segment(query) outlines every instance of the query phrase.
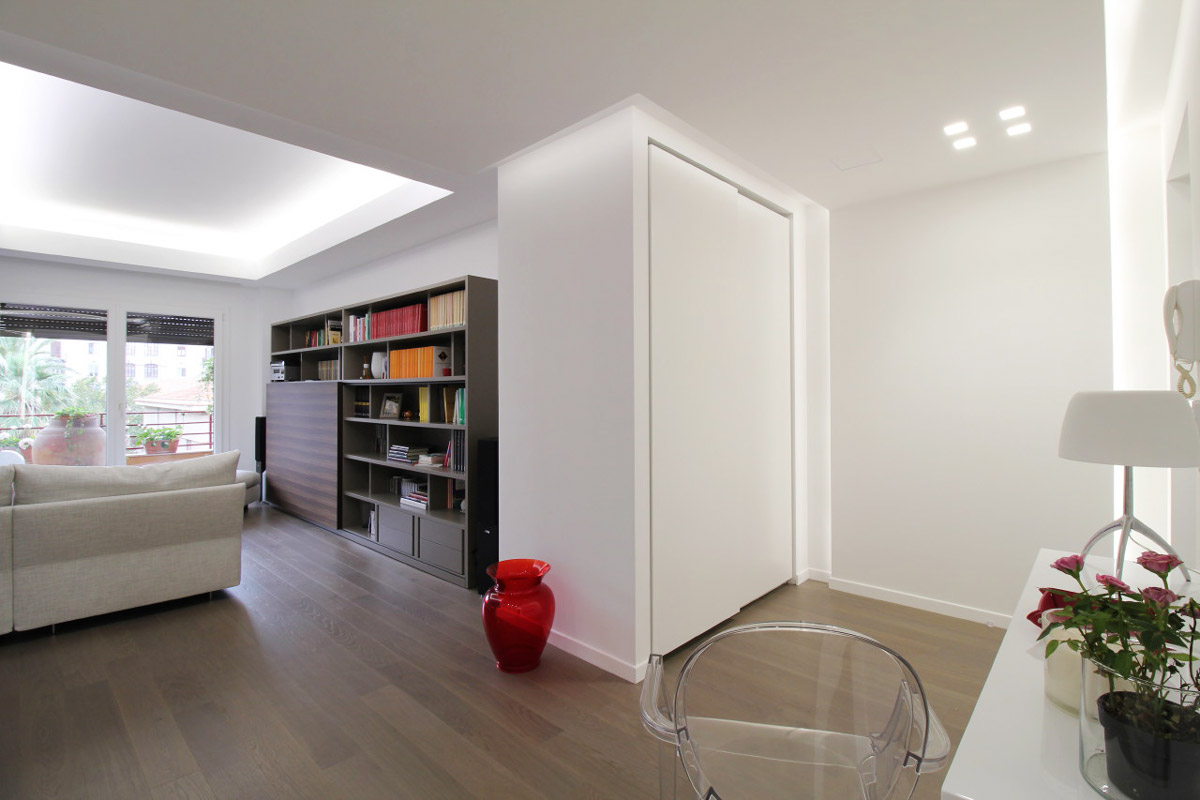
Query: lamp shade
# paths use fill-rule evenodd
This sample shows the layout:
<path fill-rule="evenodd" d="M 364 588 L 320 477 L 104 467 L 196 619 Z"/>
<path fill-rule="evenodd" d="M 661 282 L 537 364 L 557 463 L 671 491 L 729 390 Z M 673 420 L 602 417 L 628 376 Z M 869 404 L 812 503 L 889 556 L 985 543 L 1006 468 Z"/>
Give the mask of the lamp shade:
<path fill-rule="evenodd" d="M 1059 446 L 1060 457 L 1078 461 L 1125 466 L 1185 467 L 1200 466 L 1200 434 L 1189 403 L 1175 391 L 1110 391 L 1077 393 L 1070 401 L 1063 422 Z"/>

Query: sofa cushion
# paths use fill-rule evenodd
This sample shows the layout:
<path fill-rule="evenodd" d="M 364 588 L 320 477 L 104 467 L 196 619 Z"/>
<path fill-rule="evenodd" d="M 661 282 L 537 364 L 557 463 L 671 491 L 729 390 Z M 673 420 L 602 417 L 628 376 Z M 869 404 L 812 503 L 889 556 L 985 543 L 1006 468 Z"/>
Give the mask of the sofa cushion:
<path fill-rule="evenodd" d="M 15 465 L 8 464 L 0 465 L 0 507 L 5 507 L 12 504 L 12 488 L 14 475 Z"/>
<path fill-rule="evenodd" d="M 217 455 L 139 466 L 99 466 L 14 465 L 15 505 L 23 505 L 224 485 L 233 483 L 240 454 L 237 450 Z"/>

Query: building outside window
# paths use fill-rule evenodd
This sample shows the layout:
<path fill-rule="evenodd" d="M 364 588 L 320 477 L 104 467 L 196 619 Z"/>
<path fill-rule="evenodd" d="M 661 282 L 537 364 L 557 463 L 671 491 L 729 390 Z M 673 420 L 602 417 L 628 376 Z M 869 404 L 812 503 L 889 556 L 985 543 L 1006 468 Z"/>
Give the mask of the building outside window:
<path fill-rule="evenodd" d="M 185 345 L 177 346 L 177 357 L 186 357 L 188 349 Z"/>
<path fill-rule="evenodd" d="M 144 346 L 145 348 L 145 355 L 150 356 L 158 356 L 158 345 L 153 343 L 149 343 Z"/>
<path fill-rule="evenodd" d="M 62 358 L 62 342 L 56 340 L 51 342 L 50 347 L 50 354 L 52 358 Z"/>
<path fill-rule="evenodd" d="M 178 377 L 187 377 L 187 372 L 186 367 L 178 367 Z"/>
<path fill-rule="evenodd" d="M 135 378 L 136 369 L 135 364 L 127 362 L 125 366 L 125 374 L 126 378 Z"/>
<path fill-rule="evenodd" d="M 88 364 L 88 368 L 87 372 L 89 377 L 99 377 L 99 370 L 98 366 L 95 362 L 91 362 Z"/>
<path fill-rule="evenodd" d="M 90 355 L 94 354 L 95 350 L 95 343 L 90 341 L 87 344 L 87 353 Z"/>
<path fill-rule="evenodd" d="M 143 368 L 143 376 L 146 378 L 158 378 L 158 365 L 153 363 L 146 363 Z"/>

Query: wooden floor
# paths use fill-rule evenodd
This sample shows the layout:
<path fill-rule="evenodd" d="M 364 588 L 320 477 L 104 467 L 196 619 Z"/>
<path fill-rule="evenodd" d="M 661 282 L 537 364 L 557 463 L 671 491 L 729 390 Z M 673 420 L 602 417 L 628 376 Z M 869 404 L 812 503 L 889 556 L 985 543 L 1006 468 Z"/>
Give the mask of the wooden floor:
<path fill-rule="evenodd" d="M 497 673 L 479 624 L 479 598 L 269 508 L 252 507 L 246 521 L 242 585 L 207 599 L 191 599 L 59 626 L 55 636 L 46 630 L 0 636 L 0 798 L 292 798 L 563 798 L 657 798 L 657 747 L 638 722 L 638 688 L 551 647 L 538 670 L 518 677 Z M 940 718 L 957 744 L 1001 638 L 1000 630 L 835 592 L 812 582 L 781 588 L 742 612 L 736 620 L 801 619 L 836 623 L 875 636 L 905 654 L 918 670 Z M 916 797 L 937 798 L 942 773 L 922 779 Z"/>

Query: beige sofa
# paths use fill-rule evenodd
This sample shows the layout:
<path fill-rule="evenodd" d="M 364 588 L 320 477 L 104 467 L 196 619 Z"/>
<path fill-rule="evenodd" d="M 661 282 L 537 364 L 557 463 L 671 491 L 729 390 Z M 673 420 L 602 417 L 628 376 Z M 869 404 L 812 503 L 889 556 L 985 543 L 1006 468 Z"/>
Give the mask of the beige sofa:
<path fill-rule="evenodd" d="M 208 457 L 136 467 L 66 467 L 39 465 L 0 465 L 0 632 L 28 630 L 67 621 L 235 586 L 240 582 L 242 513 L 248 487 L 234 478 L 239 454 L 235 451 Z"/>

